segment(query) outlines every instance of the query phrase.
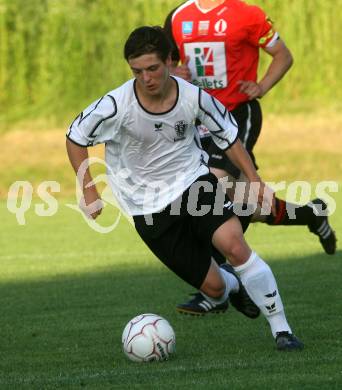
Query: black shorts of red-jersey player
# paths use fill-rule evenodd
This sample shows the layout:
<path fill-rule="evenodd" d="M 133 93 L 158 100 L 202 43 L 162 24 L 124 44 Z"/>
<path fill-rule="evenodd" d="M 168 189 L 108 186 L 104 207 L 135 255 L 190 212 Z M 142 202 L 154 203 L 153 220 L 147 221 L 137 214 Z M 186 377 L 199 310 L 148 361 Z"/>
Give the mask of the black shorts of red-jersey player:
<path fill-rule="evenodd" d="M 262 113 L 260 105 L 257 100 L 253 100 L 241 104 L 231 112 L 232 113 L 238 125 L 239 131 L 238 136 L 248 152 L 257 170 L 258 168 L 255 157 L 253 153 L 253 148 L 256 143 L 260 133 L 262 125 Z M 215 168 L 221 169 L 227 172 L 236 179 L 238 179 L 241 173 L 222 151 L 212 142 L 210 137 L 203 139 L 202 145 L 209 155 L 209 166 Z"/>

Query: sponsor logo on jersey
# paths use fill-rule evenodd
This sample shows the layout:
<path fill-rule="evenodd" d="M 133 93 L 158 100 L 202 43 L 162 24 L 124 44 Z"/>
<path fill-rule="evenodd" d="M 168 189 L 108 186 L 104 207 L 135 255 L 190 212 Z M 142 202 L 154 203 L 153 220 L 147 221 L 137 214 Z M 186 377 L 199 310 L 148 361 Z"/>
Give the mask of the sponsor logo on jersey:
<path fill-rule="evenodd" d="M 208 35 L 209 28 L 210 22 L 210 21 L 206 20 L 208 21 L 199 21 L 198 30 L 198 34 L 201 35 Z"/>
<path fill-rule="evenodd" d="M 214 26 L 215 34 L 215 35 L 219 35 L 222 36 L 226 35 L 227 26 L 228 26 L 226 21 L 224 19 L 220 19 L 220 20 L 216 22 Z"/>
<path fill-rule="evenodd" d="M 182 31 L 183 35 L 191 35 L 193 30 L 193 22 L 191 21 L 183 21 L 182 24 Z"/>
<path fill-rule="evenodd" d="M 190 57 L 189 65 L 192 75 L 192 82 L 199 87 L 207 89 L 219 89 L 227 86 L 226 57 L 225 50 L 225 46 L 224 42 L 198 42 L 194 43 L 188 43 L 184 44 L 185 55 Z"/>
<path fill-rule="evenodd" d="M 163 123 L 161 121 L 160 123 L 156 123 L 154 124 L 155 128 L 154 130 L 156 131 L 160 131 L 164 130 L 162 128 Z"/>
<path fill-rule="evenodd" d="M 214 64 L 213 49 L 209 47 L 205 47 L 201 48 L 195 48 L 195 63 L 198 77 L 199 76 L 213 76 L 214 74 Z"/>
<path fill-rule="evenodd" d="M 174 142 L 179 141 L 183 139 L 185 139 L 185 133 L 188 127 L 188 123 L 186 121 L 182 120 L 177 122 L 176 122 L 174 127 L 176 132 L 177 138 L 174 138 Z"/>

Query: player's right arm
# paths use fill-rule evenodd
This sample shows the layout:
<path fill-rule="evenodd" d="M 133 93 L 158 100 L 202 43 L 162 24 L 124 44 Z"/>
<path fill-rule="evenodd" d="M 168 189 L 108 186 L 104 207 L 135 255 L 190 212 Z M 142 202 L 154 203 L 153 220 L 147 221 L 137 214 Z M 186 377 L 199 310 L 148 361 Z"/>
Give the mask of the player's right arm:
<path fill-rule="evenodd" d="M 89 168 L 88 155 L 88 147 L 94 145 L 101 143 L 105 143 L 114 139 L 119 131 L 120 126 L 118 118 L 118 112 L 116 100 L 112 95 L 108 94 L 90 105 L 75 119 L 69 128 L 67 135 L 66 146 L 67 151 L 70 162 L 77 176 L 83 195 L 81 202 L 80 207 L 87 217 L 91 218 L 95 218 L 101 213 L 103 206 L 102 202 L 92 178 Z"/>
<path fill-rule="evenodd" d="M 93 180 L 89 169 L 88 162 L 88 151 L 87 147 L 83 147 L 78 145 L 74 143 L 68 138 L 66 140 L 66 147 L 69 160 L 78 178 L 79 184 L 83 194 L 83 198 L 79 206 L 86 216 L 95 219 L 101 214 L 103 206 L 100 196 L 98 192 L 95 184 L 93 184 Z M 85 169 L 79 169 L 82 165 Z M 84 173 L 80 174 L 81 170 Z"/>

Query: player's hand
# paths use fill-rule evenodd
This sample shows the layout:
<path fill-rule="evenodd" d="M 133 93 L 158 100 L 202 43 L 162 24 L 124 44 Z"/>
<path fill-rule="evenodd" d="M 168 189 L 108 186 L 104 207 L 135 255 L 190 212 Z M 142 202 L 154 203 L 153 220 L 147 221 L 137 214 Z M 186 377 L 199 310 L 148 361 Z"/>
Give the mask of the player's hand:
<path fill-rule="evenodd" d="M 270 212 L 271 212 L 275 217 L 276 213 L 275 194 L 273 190 L 262 181 L 260 183 L 260 187 L 258 197 L 258 203 L 265 212 L 267 216 Z"/>
<path fill-rule="evenodd" d="M 238 83 L 240 85 L 239 92 L 242 93 L 246 94 L 248 96 L 249 100 L 252 100 L 257 98 L 261 98 L 264 94 L 264 92 L 261 86 L 257 83 L 253 81 L 239 80 Z"/>
<path fill-rule="evenodd" d="M 254 196 L 253 198 L 256 199 L 257 204 L 261 207 L 262 211 L 262 214 L 266 215 L 270 215 L 270 211 L 273 215 L 276 215 L 276 213 L 275 194 L 273 190 L 262 181 L 259 180 L 251 182 L 251 188 L 253 192 Z"/>
<path fill-rule="evenodd" d="M 83 213 L 90 219 L 95 219 L 101 214 L 103 207 L 103 203 L 99 194 L 98 193 L 95 185 L 90 185 L 92 186 L 86 187 L 83 191 L 83 196 L 80 201 L 80 205 L 79 206 Z"/>
<path fill-rule="evenodd" d="M 191 57 L 187 56 L 182 64 L 182 65 L 176 67 L 172 69 L 172 74 L 185 80 L 189 82 L 191 82 L 192 78 L 190 70 L 188 66 L 190 59 L 190 58 Z"/>

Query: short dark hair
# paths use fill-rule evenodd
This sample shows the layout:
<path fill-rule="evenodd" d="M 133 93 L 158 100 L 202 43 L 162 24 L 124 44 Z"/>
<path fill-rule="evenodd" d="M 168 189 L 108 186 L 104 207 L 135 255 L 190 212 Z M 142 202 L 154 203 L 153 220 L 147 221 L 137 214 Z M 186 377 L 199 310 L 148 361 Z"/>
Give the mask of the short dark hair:
<path fill-rule="evenodd" d="M 129 36 L 125 44 L 124 49 L 124 56 L 127 62 L 130 59 L 138 57 L 142 55 L 147 54 L 156 53 L 161 60 L 165 62 L 171 51 L 171 44 L 168 39 L 161 27 L 157 26 L 149 27 L 151 26 L 143 26 L 134 30 Z"/>

